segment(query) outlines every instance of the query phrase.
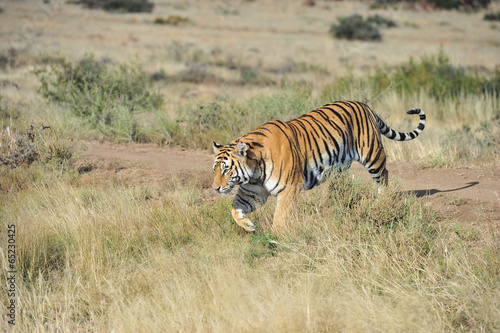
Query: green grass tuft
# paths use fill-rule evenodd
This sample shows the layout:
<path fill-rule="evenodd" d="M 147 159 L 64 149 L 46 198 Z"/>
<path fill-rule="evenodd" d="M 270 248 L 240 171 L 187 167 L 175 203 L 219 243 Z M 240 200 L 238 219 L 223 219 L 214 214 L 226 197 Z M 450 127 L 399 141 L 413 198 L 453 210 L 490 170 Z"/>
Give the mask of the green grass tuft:
<path fill-rule="evenodd" d="M 394 90 L 401 96 L 413 94 L 422 91 L 431 97 L 440 100 L 450 97 L 466 96 L 479 94 L 496 96 L 500 96 L 500 71 L 496 70 L 490 76 L 485 76 L 479 73 L 469 71 L 461 67 L 454 66 L 444 53 L 440 51 L 439 55 L 425 56 L 418 60 L 412 59 L 407 63 L 399 66 L 392 70 L 379 68 L 373 73 L 361 78 L 350 76 L 338 79 L 329 86 L 325 87 L 322 94 L 323 98 L 332 95 L 339 96 L 348 94 L 351 87 L 358 86 L 371 90 L 374 97 L 388 90 Z"/>
<path fill-rule="evenodd" d="M 141 135 L 137 124 L 136 115 L 142 112 L 152 111 L 160 107 L 163 103 L 162 99 L 152 88 L 148 75 L 135 65 L 121 65 L 111 66 L 95 60 L 92 56 L 88 56 L 76 64 L 69 63 L 63 60 L 57 61 L 35 71 L 36 76 L 40 79 L 41 85 L 38 91 L 42 96 L 55 103 L 62 105 L 68 112 L 81 119 L 91 128 L 99 131 L 109 136 L 134 141 L 138 141 Z"/>

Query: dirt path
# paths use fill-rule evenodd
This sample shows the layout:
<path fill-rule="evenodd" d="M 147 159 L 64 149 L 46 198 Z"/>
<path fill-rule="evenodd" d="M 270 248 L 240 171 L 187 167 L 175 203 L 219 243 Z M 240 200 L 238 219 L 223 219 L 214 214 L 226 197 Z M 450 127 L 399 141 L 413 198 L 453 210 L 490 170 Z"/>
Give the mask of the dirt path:
<path fill-rule="evenodd" d="M 500 168 L 489 168 L 423 169 L 414 163 L 406 162 L 395 162 L 388 165 L 391 178 L 397 179 L 405 190 L 412 192 L 441 213 L 447 218 L 458 223 L 478 224 L 491 229 L 500 230 Z M 84 141 L 83 145 L 85 150 L 81 157 L 82 173 L 88 173 L 95 177 L 95 173 L 100 172 L 102 177 L 106 177 L 106 173 L 120 174 L 131 181 L 143 183 L 154 183 L 173 175 L 179 174 L 199 179 L 200 184 L 203 188 L 210 189 L 213 157 L 207 150 L 181 150 L 173 148 L 146 144 L 123 144 L 101 143 L 93 141 Z M 355 175 L 365 179 L 370 179 L 369 175 L 360 164 L 355 163 L 351 169 Z"/>

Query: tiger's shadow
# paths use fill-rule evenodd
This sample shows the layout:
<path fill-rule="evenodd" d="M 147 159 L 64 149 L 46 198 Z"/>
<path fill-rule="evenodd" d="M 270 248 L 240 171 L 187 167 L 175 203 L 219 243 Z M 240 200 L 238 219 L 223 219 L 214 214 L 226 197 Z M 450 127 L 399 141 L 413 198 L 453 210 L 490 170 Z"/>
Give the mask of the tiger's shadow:
<path fill-rule="evenodd" d="M 432 196 L 439 193 L 446 193 L 458 191 L 475 186 L 476 185 L 480 183 L 476 181 L 473 182 L 470 182 L 466 184 L 466 185 L 459 188 L 451 189 L 446 190 L 432 189 L 414 190 L 406 191 L 407 194 L 414 195 L 419 198 L 428 196 Z"/>

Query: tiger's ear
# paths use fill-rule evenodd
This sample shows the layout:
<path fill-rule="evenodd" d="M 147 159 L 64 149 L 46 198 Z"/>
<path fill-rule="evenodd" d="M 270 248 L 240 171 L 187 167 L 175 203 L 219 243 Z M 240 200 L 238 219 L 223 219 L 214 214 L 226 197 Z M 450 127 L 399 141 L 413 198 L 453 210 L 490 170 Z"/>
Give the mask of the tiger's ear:
<path fill-rule="evenodd" d="M 242 142 L 238 142 L 237 149 L 236 149 L 238 156 L 242 157 L 246 157 L 248 152 L 248 145 Z"/>
<path fill-rule="evenodd" d="M 217 154 L 219 152 L 220 148 L 224 147 L 222 146 L 224 145 L 219 144 L 214 141 L 213 142 L 213 150 L 214 154 Z"/>

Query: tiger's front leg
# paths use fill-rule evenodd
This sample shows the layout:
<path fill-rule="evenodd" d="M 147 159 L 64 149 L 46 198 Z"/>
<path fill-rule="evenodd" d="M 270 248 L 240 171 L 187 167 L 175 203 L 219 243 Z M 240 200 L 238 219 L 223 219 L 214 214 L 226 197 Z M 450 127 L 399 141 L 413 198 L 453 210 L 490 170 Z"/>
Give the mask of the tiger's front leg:
<path fill-rule="evenodd" d="M 232 216 L 237 224 L 248 232 L 252 232 L 256 231 L 253 222 L 245 215 L 263 206 L 267 201 L 269 194 L 262 186 L 258 185 L 244 184 L 246 185 L 240 185 L 239 189 L 233 200 Z"/>
<path fill-rule="evenodd" d="M 277 195 L 277 203 L 274 217 L 273 222 L 273 233 L 274 233 L 286 230 L 288 220 L 291 212 L 296 203 L 300 189 L 301 187 L 297 186 L 287 185 L 285 189 Z"/>

